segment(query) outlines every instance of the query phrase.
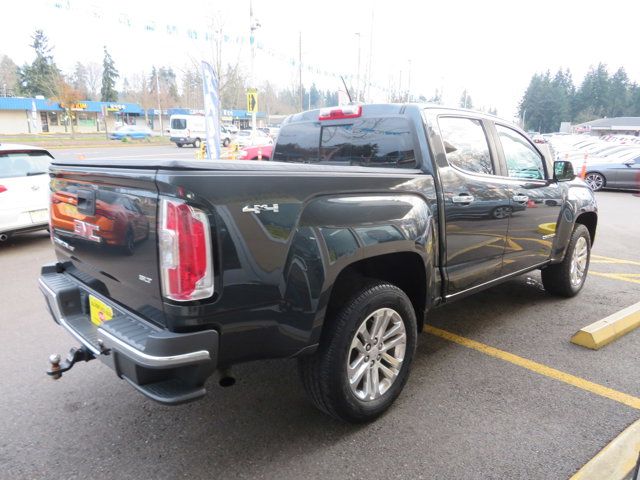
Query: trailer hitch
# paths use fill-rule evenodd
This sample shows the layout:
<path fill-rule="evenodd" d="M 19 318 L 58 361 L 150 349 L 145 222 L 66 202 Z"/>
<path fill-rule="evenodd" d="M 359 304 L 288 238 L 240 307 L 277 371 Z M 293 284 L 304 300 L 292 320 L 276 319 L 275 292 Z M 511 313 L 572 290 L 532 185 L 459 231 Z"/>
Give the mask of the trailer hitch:
<path fill-rule="evenodd" d="M 59 354 L 54 354 L 50 355 L 49 360 L 50 368 L 46 372 L 52 379 L 56 380 L 61 378 L 63 373 L 71 369 L 76 362 L 83 361 L 87 362 L 96 358 L 92 352 L 84 346 L 77 348 L 71 348 L 66 358 L 62 362 Z"/>

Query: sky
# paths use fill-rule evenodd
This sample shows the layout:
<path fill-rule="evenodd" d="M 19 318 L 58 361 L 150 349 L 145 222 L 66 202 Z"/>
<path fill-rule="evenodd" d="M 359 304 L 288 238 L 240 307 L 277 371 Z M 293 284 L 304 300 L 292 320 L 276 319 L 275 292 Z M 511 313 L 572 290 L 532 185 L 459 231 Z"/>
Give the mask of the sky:
<path fill-rule="evenodd" d="M 533 73 L 569 68 L 577 85 L 591 66 L 603 61 L 612 73 L 622 65 L 631 79 L 640 83 L 640 49 L 635 32 L 640 15 L 640 2 L 622 0 L 612 3 L 565 0 L 527 2 L 486 0 L 407 1 L 253 0 L 254 17 L 260 25 L 255 31 L 254 84 L 267 80 L 281 87 L 298 85 L 299 38 L 302 45 L 303 83 L 308 89 L 313 81 L 322 89 L 338 90 L 341 86 L 339 75 L 344 75 L 355 85 L 360 78 L 360 87 L 371 101 L 386 101 L 388 90 L 410 90 L 412 97 L 431 97 L 436 89 L 444 91 L 444 103 L 456 107 L 464 88 L 469 92 L 475 107 L 496 107 L 500 116 L 511 120 Z M 0 38 L 0 51 L 19 64 L 32 61 L 31 37 L 36 28 L 43 29 L 54 47 L 54 58 L 63 71 L 71 72 L 76 61 L 102 63 L 102 47 L 106 45 L 123 77 L 150 72 L 152 65 L 173 67 L 179 75 L 186 69 L 212 57 L 212 42 L 205 37 L 218 29 L 222 44 L 222 62 L 239 65 L 248 76 L 251 70 L 249 0 L 182 0 L 178 2 L 139 0 L 5 0 Z"/>

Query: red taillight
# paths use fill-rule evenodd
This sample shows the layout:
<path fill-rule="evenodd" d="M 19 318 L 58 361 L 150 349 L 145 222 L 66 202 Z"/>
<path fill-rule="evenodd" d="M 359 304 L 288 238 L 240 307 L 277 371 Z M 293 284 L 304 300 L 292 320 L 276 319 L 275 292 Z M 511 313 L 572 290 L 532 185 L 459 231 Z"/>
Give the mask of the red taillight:
<path fill-rule="evenodd" d="M 159 236 L 160 256 L 160 263 L 163 295 L 167 298 L 178 301 L 191 301 L 210 297 L 213 293 L 213 273 L 209 222 L 205 213 L 179 200 L 162 198 L 160 208 Z"/>
<path fill-rule="evenodd" d="M 362 105 L 351 105 L 353 106 L 330 107 L 321 109 L 319 115 L 319 120 L 330 120 L 341 119 L 356 118 L 362 115 Z"/>
<path fill-rule="evenodd" d="M 0 193 L 2 193 L 6 191 L 7 191 L 7 189 L 4 185 L 0 185 Z"/>

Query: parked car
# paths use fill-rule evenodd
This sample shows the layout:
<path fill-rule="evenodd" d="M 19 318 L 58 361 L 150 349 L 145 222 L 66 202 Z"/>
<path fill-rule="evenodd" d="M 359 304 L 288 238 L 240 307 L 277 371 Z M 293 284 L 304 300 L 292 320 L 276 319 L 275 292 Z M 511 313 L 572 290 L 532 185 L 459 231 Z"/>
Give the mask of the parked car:
<path fill-rule="evenodd" d="M 13 144 L 0 144 L 0 241 L 4 241 L 14 234 L 46 229 L 49 224 L 49 165 L 53 157 L 47 150 L 33 146 Z"/>
<path fill-rule="evenodd" d="M 109 135 L 111 139 L 116 140 L 121 140 L 126 139 L 130 140 L 135 139 L 149 139 L 153 134 L 150 128 L 146 126 L 130 125 L 126 125 L 116 129 L 116 130 Z"/>
<path fill-rule="evenodd" d="M 269 145 L 273 144 L 273 140 L 267 134 L 260 130 L 253 132 L 250 130 L 240 130 L 237 135 L 234 141 L 236 142 L 241 149 L 248 146 L 260 146 Z"/>
<path fill-rule="evenodd" d="M 247 146 L 242 148 L 238 153 L 238 160 L 268 160 L 272 157 L 273 145 L 263 145 L 261 146 Z"/>
<path fill-rule="evenodd" d="M 279 134 L 271 162 L 206 162 L 195 165 L 189 160 L 114 159 L 109 166 L 100 161 L 57 161 L 52 167 L 53 195 L 75 189 L 89 194 L 70 217 L 90 225 L 94 207 L 90 192 L 120 192 L 144 204 L 152 241 L 141 242 L 126 261 L 83 247 L 85 239 L 52 232 L 57 262 L 43 267 L 39 283 L 54 319 L 82 344 L 64 361 L 52 356 L 49 374 L 57 379 L 78 361 L 98 358 L 145 396 L 169 405 L 198 399 L 206 394 L 205 381 L 218 369 L 222 386 L 232 384 L 230 367 L 244 361 L 298 357 L 301 380 L 314 405 L 344 422 L 368 422 L 383 413 L 397 398 L 406 383 L 425 317 L 431 309 L 480 291 L 532 270 L 541 269 L 543 286 L 549 293 L 572 298 L 580 292 L 586 279 L 598 219 L 594 193 L 574 175 L 571 162 L 549 162 L 522 130 L 493 116 L 468 111 L 413 104 L 347 106 L 301 112 L 287 118 Z M 101 243 L 103 231 L 84 226 Z"/>
<path fill-rule="evenodd" d="M 614 161 L 592 164 L 588 164 L 585 177 L 585 181 L 590 188 L 596 192 L 605 188 L 612 189 L 625 189 L 640 190 L 640 155 L 635 151 L 634 156 Z"/>

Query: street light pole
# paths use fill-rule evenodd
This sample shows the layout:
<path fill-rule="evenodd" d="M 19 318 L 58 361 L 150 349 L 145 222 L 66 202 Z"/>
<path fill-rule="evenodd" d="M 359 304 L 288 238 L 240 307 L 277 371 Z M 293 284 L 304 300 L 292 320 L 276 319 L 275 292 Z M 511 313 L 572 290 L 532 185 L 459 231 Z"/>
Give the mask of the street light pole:
<path fill-rule="evenodd" d="M 156 89 L 157 93 L 158 113 L 161 133 L 160 131 L 160 136 L 164 136 L 164 131 L 162 115 L 162 111 L 160 99 L 160 94 L 159 81 L 158 70 L 156 67 L 155 71 L 156 75 Z"/>

